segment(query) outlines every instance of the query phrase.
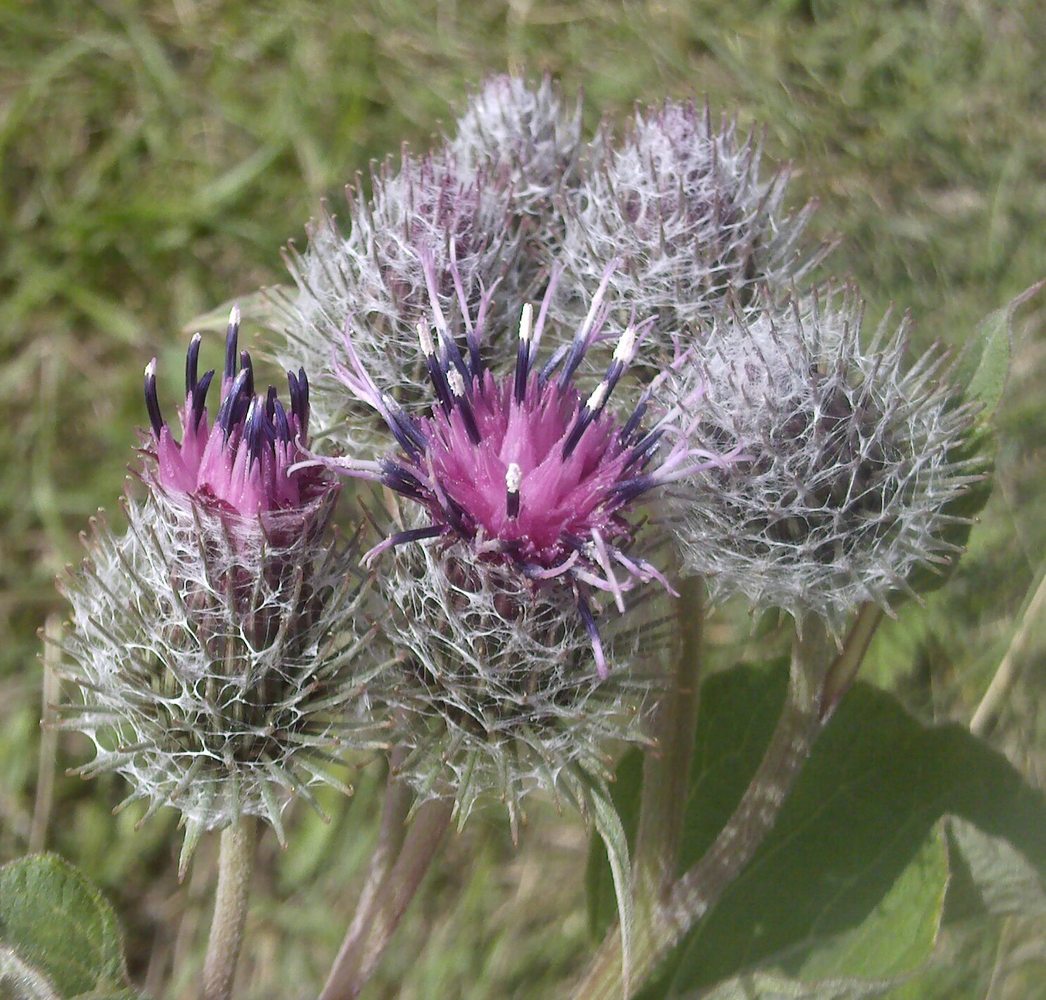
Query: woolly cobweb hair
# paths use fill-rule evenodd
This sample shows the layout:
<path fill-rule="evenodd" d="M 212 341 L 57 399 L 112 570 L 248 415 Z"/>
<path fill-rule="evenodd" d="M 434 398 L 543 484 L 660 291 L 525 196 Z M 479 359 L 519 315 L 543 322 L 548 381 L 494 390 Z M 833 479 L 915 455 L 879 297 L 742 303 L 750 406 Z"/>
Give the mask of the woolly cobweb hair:
<path fill-rule="evenodd" d="M 519 242 L 518 222 L 510 210 L 505 192 L 481 170 L 465 169 L 443 149 L 419 158 L 404 152 L 397 169 L 389 160 L 371 174 L 372 193 L 367 197 L 360 182 L 348 190 L 347 232 L 328 212 L 308 227 L 309 246 L 303 254 L 291 246 L 285 258 L 298 294 L 274 292 L 282 341 L 275 354 L 282 365 L 304 365 L 313 376 L 312 397 L 315 424 L 333 444 L 351 453 L 374 445 L 376 428 L 372 413 L 345 393 L 335 369 L 347 362 L 342 331 L 350 324 L 357 332 L 354 348 L 389 393 L 409 409 L 427 398 L 427 376 L 416 349 L 416 325 L 428 312 L 433 295 L 448 316 L 455 317 L 472 310 L 515 264 Z M 423 257 L 432 263 L 426 270 L 420 264 Z"/>
<path fill-rule="evenodd" d="M 487 78 L 469 100 L 446 144 L 449 152 L 463 170 L 485 176 L 504 192 L 511 212 L 521 220 L 523 249 L 516 268 L 506 275 L 504 299 L 510 312 L 518 302 L 537 295 L 537 284 L 547 272 L 554 246 L 562 239 L 563 223 L 558 201 L 562 193 L 578 185 L 577 164 L 581 141 L 581 98 L 569 106 L 557 85 L 546 75 L 537 87 L 513 75 L 499 75 Z"/>
<path fill-rule="evenodd" d="M 782 209 L 789 173 L 783 169 L 766 178 L 762 173 L 762 146 L 754 136 L 742 137 L 736 122 L 725 117 L 716 124 L 707 105 L 702 110 L 692 102 L 665 101 L 661 106 L 638 111 L 626 136 L 616 147 L 607 129 L 597 137 L 576 197 L 566 200 L 564 236 L 557 256 L 572 294 L 561 297 L 559 308 L 568 318 L 580 315 L 610 260 L 621 259 L 610 282 L 610 297 L 623 308 L 656 318 L 646 356 L 657 366 L 679 354 L 728 300 L 744 302 L 754 286 L 784 291 L 802 278 L 827 250 L 823 247 L 808 254 L 800 240 L 815 207 L 812 202 L 791 216 Z"/>
<path fill-rule="evenodd" d="M 956 502 L 981 475 L 967 448 L 975 407 L 960 402 L 946 353 L 933 347 L 911 365 L 906 364 L 908 321 L 892 329 L 886 316 L 866 348 L 861 343 L 863 305 L 852 288 L 754 314 L 723 313 L 686 375 L 707 386 L 700 421 L 693 426 L 697 439 L 743 450 L 737 462 L 692 479 L 675 497 L 674 528 L 687 572 L 702 575 L 714 595 L 744 594 L 756 609 L 781 608 L 797 618 L 816 614 L 838 635 L 855 609 L 868 601 L 889 610 L 895 594 L 911 594 L 916 570 L 943 571 L 962 551 L 952 536 L 969 521 L 957 514 Z"/>

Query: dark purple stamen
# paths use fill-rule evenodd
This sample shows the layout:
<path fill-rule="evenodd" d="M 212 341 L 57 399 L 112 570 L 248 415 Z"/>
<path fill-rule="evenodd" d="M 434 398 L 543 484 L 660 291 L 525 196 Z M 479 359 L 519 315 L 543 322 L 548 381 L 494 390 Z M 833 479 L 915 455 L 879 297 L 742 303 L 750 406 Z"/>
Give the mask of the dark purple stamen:
<path fill-rule="evenodd" d="M 145 368 L 144 385 L 144 392 L 147 409 L 155 435 L 159 437 L 164 424 L 161 413 L 158 400 L 155 373 L 155 359 Z"/>
<path fill-rule="evenodd" d="M 300 368 L 297 376 L 288 370 L 288 383 L 291 400 L 291 414 L 297 418 L 300 430 L 303 435 L 307 430 L 309 407 L 309 389 L 307 377 L 303 368 Z"/>
<path fill-rule="evenodd" d="M 593 418 L 593 411 L 590 411 L 586 403 L 581 408 L 578 413 L 573 426 L 564 443 L 561 457 L 565 460 L 570 457 Z"/>
<path fill-rule="evenodd" d="M 195 333 L 192 338 L 187 352 L 186 359 L 185 379 L 186 383 L 186 395 L 192 394 L 197 384 L 198 360 L 201 341 L 201 334 Z"/>
<path fill-rule="evenodd" d="M 642 437 L 639 442 L 633 446 L 624 468 L 629 469 L 638 462 L 645 465 L 653 455 L 664 433 L 663 429 L 654 429 Z"/>
<path fill-rule="evenodd" d="M 576 447 L 588 426 L 600 417 L 614 387 L 605 381 L 600 383 L 590 397 L 582 406 L 577 415 L 574 425 L 565 442 L 562 454 L 564 459 L 568 458 Z"/>
<path fill-rule="evenodd" d="M 417 541 L 437 537 L 444 533 L 444 528 L 435 525 L 427 527 L 407 530 L 390 535 L 388 539 L 388 546 L 393 547 Z"/>
<path fill-rule="evenodd" d="M 623 505 L 627 505 L 657 485 L 657 481 L 652 475 L 641 475 L 618 483 L 611 487 L 608 493 Z"/>
<path fill-rule="evenodd" d="M 514 394 L 517 403 L 522 403 L 525 396 L 530 370 L 532 326 L 532 310 L 529 304 L 524 307 L 520 322 L 514 383 Z"/>
<path fill-rule="evenodd" d="M 639 428 L 639 426 L 647 410 L 651 393 L 648 389 L 642 395 L 635 409 L 622 428 L 619 434 L 619 440 L 623 445 L 627 444 L 630 439 Z"/>
<path fill-rule="evenodd" d="M 277 399 L 275 402 L 273 418 L 276 434 L 279 440 L 288 442 L 292 440 L 292 434 L 285 410 L 281 402 Z"/>
<path fill-rule="evenodd" d="M 240 364 L 242 371 L 248 372 L 248 379 L 246 392 L 252 399 L 255 394 L 253 367 L 252 361 L 249 352 L 245 350 L 240 352 Z"/>
<path fill-rule="evenodd" d="M 575 593 L 579 615 L 583 623 L 591 641 L 596 660 L 597 672 L 600 677 L 605 677 L 607 673 L 607 666 L 604 658 L 601 639 L 595 620 L 588 602 L 579 589 L 575 589 Z"/>
<path fill-rule="evenodd" d="M 277 401 L 277 391 L 275 387 L 270 385 L 268 388 L 265 405 L 265 413 L 267 419 L 271 426 L 275 418 L 275 408 Z"/>
<path fill-rule="evenodd" d="M 464 380 L 455 372 L 452 387 L 454 394 L 454 400 L 457 405 L 462 417 L 466 431 L 472 444 L 478 445 L 482 439 L 477 425 L 473 408 L 465 388 Z"/>
<path fill-rule="evenodd" d="M 454 402 L 446 375 L 434 353 L 426 356 L 426 364 L 430 379 L 445 413 L 449 414 L 453 408 Z"/>
<path fill-rule="evenodd" d="M 445 367 L 450 363 L 458 370 L 467 385 L 471 383 L 472 373 L 465 361 L 458 346 L 453 337 L 448 336 L 439 338 L 443 354 L 442 360 Z"/>
<path fill-rule="evenodd" d="M 542 369 L 539 375 L 539 385 L 543 386 L 555 372 L 570 349 L 570 345 L 562 345 L 556 349 L 552 356 Z"/>
<path fill-rule="evenodd" d="M 241 420 L 250 400 L 245 395 L 244 390 L 250 375 L 249 370 L 243 370 L 237 375 L 228 393 L 222 402 L 215 422 L 222 427 L 226 441 L 234 428 Z"/>
<path fill-rule="evenodd" d="M 213 369 L 207 372 L 196 382 L 191 391 L 191 404 L 192 426 L 194 430 L 198 427 L 205 406 L 207 393 L 215 373 Z"/>
<path fill-rule="evenodd" d="M 299 411 L 299 397 L 300 391 L 296 375 L 292 372 L 288 370 L 287 376 L 292 415 L 297 415 Z"/>
<path fill-rule="evenodd" d="M 382 465 L 382 482 L 388 487 L 402 494 L 417 500 L 424 501 L 428 495 L 420 481 L 409 471 L 394 461 L 386 460 Z"/>
<path fill-rule="evenodd" d="M 244 426 L 244 437 L 247 443 L 250 465 L 259 459 L 264 440 L 264 425 L 263 408 L 259 406 L 256 398 L 252 398 L 249 404 Z"/>
<path fill-rule="evenodd" d="M 403 449 L 414 461 L 427 449 L 428 441 L 415 420 L 403 411 L 402 407 L 389 397 L 383 397 L 387 414 L 386 422 L 397 441 Z"/>
<path fill-rule="evenodd" d="M 600 329 L 605 320 L 608 310 L 605 308 L 601 308 L 588 331 L 584 336 L 575 337 L 569 348 L 566 363 L 558 378 L 558 383 L 561 390 L 567 387 L 586 353 L 594 338 L 594 332 Z"/>
<path fill-rule="evenodd" d="M 627 367 L 627 362 L 621 359 L 615 358 L 608 367 L 607 371 L 604 377 L 604 381 L 606 385 L 606 392 L 605 399 L 609 399 L 620 379 Z"/>
<path fill-rule="evenodd" d="M 475 331 L 471 328 L 466 331 L 466 339 L 469 352 L 470 367 L 473 374 L 479 376 L 482 374 L 483 366 L 479 342 L 475 335 Z M 477 323 L 482 323 L 482 315 L 478 318 Z"/>
<path fill-rule="evenodd" d="M 231 379 L 236 376 L 237 358 L 237 347 L 239 324 L 238 310 L 233 310 L 227 329 L 224 378 Z"/>

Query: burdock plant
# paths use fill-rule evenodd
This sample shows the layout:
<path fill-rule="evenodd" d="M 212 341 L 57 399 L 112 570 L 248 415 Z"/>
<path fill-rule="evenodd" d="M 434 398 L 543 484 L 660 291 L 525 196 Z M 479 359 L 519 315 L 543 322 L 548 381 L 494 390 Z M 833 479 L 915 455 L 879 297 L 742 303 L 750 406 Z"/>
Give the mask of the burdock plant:
<path fill-rule="evenodd" d="M 65 673 L 82 697 L 64 706 L 66 725 L 91 737 L 97 756 L 80 773 L 119 772 L 132 789 L 121 807 L 140 799 L 149 803 L 143 820 L 166 804 L 179 810 L 186 832 L 180 868 L 183 873 L 202 831 L 222 829 L 222 867 L 207 973 L 207 995 L 224 995 L 231 980 L 242 927 L 253 842 L 253 816 L 265 819 L 284 843 L 282 812 L 293 795 L 320 809 L 311 788 L 320 782 L 350 792 L 334 770 L 345 748 L 374 745 L 375 723 L 364 715 L 376 660 L 360 656 L 370 631 L 359 612 L 366 588 L 351 546 L 333 544 L 328 528 L 339 489 L 335 476 L 314 466 L 293 470 L 308 439 L 309 390 L 305 372 L 289 373 L 290 407 L 285 409 L 274 387 L 257 395 L 251 357 L 237 348 L 239 319 L 235 309 L 229 325 L 219 408 L 211 426 L 205 403 L 215 372 L 198 374 L 199 334 L 192 339 L 186 359 L 186 401 L 180 412 L 180 442 L 160 413 L 154 360 L 145 371 L 145 399 L 151 425 L 143 450 L 144 497 L 124 503 L 129 528 L 119 536 L 100 520 L 86 541 L 89 557 L 64 583 L 74 613 Z"/>
<path fill-rule="evenodd" d="M 229 997 L 243 923 L 254 816 L 265 819 L 283 842 L 283 809 L 321 783 L 342 787 L 336 771 L 345 750 L 388 749 L 388 783 L 378 840 L 354 917 L 321 997 L 330 1000 L 359 995 L 450 827 L 489 802 L 507 810 L 514 839 L 536 793 L 588 816 L 607 847 L 620 916 L 579 985 L 578 998 L 629 995 L 682 935 L 715 906 L 771 830 L 808 753 L 853 680 L 880 617 L 956 561 L 970 520 L 970 488 L 982 480 L 982 422 L 941 350 L 907 362 L 907 323 L 865 334 L 859 294 L 803 284 L 825 251 L 801 243 L 811 205 L 792 213 L 784 204 L 786 172 L 763 176 L 760 143 L 686 102 L 641 110 L 620 142 L 606 127 L 582 153 L 579 122 L 553 85 L 500 76 L 480 87 L 440 148 L 377 168 L 369 195 L 356 183 L 344 227 L 328 214 L 309 229 L 310 247 L 288 257 L 297 292 L 280 295 L 279 359 L 289 367 L 287 407 L 273 388 L 261 395 L 233 313 L 213 424 L 205 404 L 215 373 L 198 374 L 199 336 L 189 346 L 179 433 L 162 417 L 153 362 L 147 367 L 143 496 L 129 498 L 125 533 L 96 524 L 86 563 L 65 584 L 74 612 L 65 673 L 80 692 L 64 723 L 89 735 L 97 754 L 83 772 L 119 771 L 149 810 L 175 806 L 187 827 L 182 869 L 202 831 L 222 828 L 222 862 L 204 992 Z M 789 690 L 763 760 L 701 860 L 680 872 L 701 663 L 705 595 L 739 597 L 753 612 L 781 611 L 792 646 Z M 331 525 L 342 476 L 382 492 L 370 547 L 336 544 Z M 619 751 L 631 746 L 645 755 L 634 837 L 628 836 L 609 789 Z"/>

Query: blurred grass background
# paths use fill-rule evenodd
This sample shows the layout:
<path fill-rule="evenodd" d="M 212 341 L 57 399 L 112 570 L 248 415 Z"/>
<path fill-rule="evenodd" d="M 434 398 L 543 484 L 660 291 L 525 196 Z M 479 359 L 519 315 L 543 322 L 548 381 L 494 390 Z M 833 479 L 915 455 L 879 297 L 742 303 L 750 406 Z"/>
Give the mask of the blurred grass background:
<path fill-rule="evenodd" d="M 342 184 L 405 140 L 421 147 L 460 108 L 467 89 L 491 71 L 552 72 L 570 93 L 584 88 L 589 127 L 603 114 L 623 121 L 633 101 L 697 95 L 765 130 L 769 156 L 794 163 L 793 202 L 820 197 L 816 234 L 843 237 L 828 269 L 860 281 L 874 322 L 891 301 L 914 312 L 918 341 L 964 342 L 980 319 L 1046 274 L 1046 16 L 1038 0 L 881 0 L 860 4 L 824 0 L 604 2 L 363 0 L 342 4 L 107 0 L 95 3 L 0 0 L 0 401 L 5 431 L 0 441 L 0 862 L 27 850 L 37 775 L 41 697 L 38 628 L 62 607 L 51 582 L 63 564 L 79 558 L 77 534 L 98 506 L 114 507 L 143 413 L 139 373 L 158 354 L 165 398 L 176 398 L 186 322 L 221 303 L 285 279 L 279 253 L 328 195 L 338 207 Z M 450 846 L 389 954 L 369 997 L 556 997 L 584 960 L 586 941 L 581 874 L 586 838 L 575 820 L 538 807 L 516 852 L 498 815 L 480 816 Z M 954 583 L 882 630 L 868 672 L 927 718 L 968 720 L 1015 635 L 1030 588 L 1041 585 L 1046 524 L 1042 493 L 1046 428 L 1043 303 L 1037 300 L 1020 314 L 1012 384 L 1004 405 L 997 488 Z M 121 911 L 135 980 L 155 995 L 190 998 L 208 912 L 214 844 L 204 844 L 185 887 L 175 881 L 173 818 L 162 815 L 135 833 L 135 814 L 109 815 L 123 793 L 115 780 L 84 784 L 63 774 L 87 752 L 77 737 L 58 742 L 56 801 L 48 843 L 99 881 Z M 314 996 L 348 921 L 358 869 L 368 852 L 378 807 L 377 768 L 365 767 L 352 802 L 329 799 L 330 826 L 296 809 L 287 852 L 264 840 L 241 983 L 244 997 Z M 1042 627 L 1014 661 L 1023 670 L 992 737 L 1034 781 L 1044 784 Z M 971 997 L 1005 987 L 1007 966 L 1023 941 L 1018 932 L 1005 949 L 970 961 Z M 735 634 L 727 614 L 719 634 Z"/>

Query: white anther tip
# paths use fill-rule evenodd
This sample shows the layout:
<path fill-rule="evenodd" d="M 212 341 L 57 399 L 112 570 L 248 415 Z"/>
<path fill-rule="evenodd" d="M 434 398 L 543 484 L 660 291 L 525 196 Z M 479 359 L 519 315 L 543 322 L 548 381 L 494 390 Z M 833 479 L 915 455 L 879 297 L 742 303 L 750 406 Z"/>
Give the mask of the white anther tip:
<path fill-rule="evenodd" d="M 604 403 L 608 391 L 608 387 L 605 381 L 599 383 L 593 391 L 585 404 L 590 413 L 595 411 Z"/>
<path fill-rule="evenodd" d="M 623 333 L 615 350 L 613 356 L 614 360 L 628 363 L 632 358 L 635 350 L 636 334 L 634 327 L 629 326 Z"/>
<path fill-rule="evenodd" d="M 506 488 L 509 493 L 518 493 L 521 485 L 522 477 L 522 471 L 520 466 L 516 463 L 509 463 L 506 469 L 505 478 Z"/>
<path fill-rule="evenodd" d="M 533 326 L 533 305 L 530 303 L 525 303 L 522 309 L 519 328 L 519 339 L 525 342 L 529 342 L 531 338 Z"/>
<path fill-rule="evenodd" d="M 417 323 L 417 329 L 419 340 L 422 350 L 426 356 L 431 356 L 435 354 L 435 349 L 433 340 L 428 325 L 424 319 Z"/>

